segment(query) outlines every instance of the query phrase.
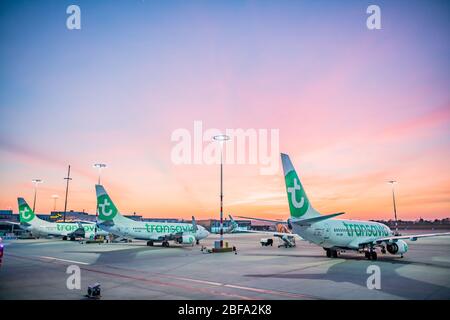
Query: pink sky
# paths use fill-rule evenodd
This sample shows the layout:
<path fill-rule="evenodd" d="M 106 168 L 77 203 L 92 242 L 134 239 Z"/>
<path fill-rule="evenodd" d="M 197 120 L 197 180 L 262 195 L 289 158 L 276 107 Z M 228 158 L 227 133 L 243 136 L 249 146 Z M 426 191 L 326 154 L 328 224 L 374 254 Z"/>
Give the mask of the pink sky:
<path fill-rule="evenodd" d="M 52 194 L 59 194 L 57 209 L 62 211 L 67 165 L 71 163 L 73 180 L 70 187 L 69 209 L 94 212 L 96 203 L 94 187 L 98 176 L 92 166 L 96 162 L 108 163 L 102 181 L 120 210 L 126 213 L 136 212 L 149 217 L 219 217 L 219 169 L 217 165 L 173 165 L 170 155 L 175 143 L 170 140 L 173 130 L 185 128 L 192 132 L 195 120 L 202 121 L 205 129 L 280 129 L 280 151 L 290 154 L 312 204 L 323 213 L 346 211 L 347 218 L 373 219 L 393 217 L 391 190 L 386 180 L 397 179 L 396 191 L 399 219 L 450 217 L 450 122 L 448 18 L 440 6 L 429 6 L 425 12 L 420 1 L 410 5 L 411 12 L 406 19 L 401 4 L 383 4 L 383 30 L 369 31 L 365 26 L 365 3 L 356 2 L 323 10 L 311 4 L 269 2 L 265 5 L 226 3 L 203 6 L 196 4 L 120 4 L 119 8 L 86 2 L 81 5 L 93 18 L 78 33 L 68 32 L 56 17 L 59 8 L 54 4 L 47 9 L 35 6 L 47 24 L 38 29 L 28 22 L 32 11 L 13 6 L 6 8 L 0 26 L 3 36 L 0 53 L 1 68 L 0 111 L 2 122 L 0 141 L 0 209 L 17 208 L 16 197 L 23 196 L 32 204 L 33 194 L 32 178 L 42 178 L 45 182 L 39 186 L 37 212 L 47 212 L 53 209 Z M 271 218 L 287 218 L 289 214 L 282 172 L 268 176 L 260 175 L 258 165 L 226 165 L 225 170 L 225 212 L 235 215 L 250 215 Z"/>

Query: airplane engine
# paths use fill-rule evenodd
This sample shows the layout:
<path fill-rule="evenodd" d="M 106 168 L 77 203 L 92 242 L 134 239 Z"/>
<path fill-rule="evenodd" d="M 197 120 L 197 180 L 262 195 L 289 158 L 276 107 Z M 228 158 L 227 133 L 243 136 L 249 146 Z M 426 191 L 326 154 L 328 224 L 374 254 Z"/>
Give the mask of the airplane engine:
<path fill-rule="evenodd" d="M 399 241 L 387 244 L 386 248 L 389 253 L 394 254 L 402 255 L 408 251 L 408 246 L 406 242 L 402 240 L 397 240 Z"/>
<path fill-rule="evenodd" d="M 194 244 L 196 240 L 194 236 L 192 235 L 184 235 L 178 239 L 178 243 L 185 244 Z"/>

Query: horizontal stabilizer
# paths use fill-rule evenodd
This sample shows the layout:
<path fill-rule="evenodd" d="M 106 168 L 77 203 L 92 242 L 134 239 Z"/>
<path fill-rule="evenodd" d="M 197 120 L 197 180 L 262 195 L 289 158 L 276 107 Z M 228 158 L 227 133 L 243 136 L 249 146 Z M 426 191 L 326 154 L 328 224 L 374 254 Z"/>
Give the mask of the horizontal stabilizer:
<path fill-rule="evenodd" d="M 296 220 L 297 219 L 291 219 L 291 223 L 293 223 L 299 225 L 308 225 L 324 220 L 329 219 L 343 214 L 346 212 L 339 212 L 341 213 L 336 213 L 327 215 L 323 215 L 316 217 L 304 219 L 300 219 Z"/>

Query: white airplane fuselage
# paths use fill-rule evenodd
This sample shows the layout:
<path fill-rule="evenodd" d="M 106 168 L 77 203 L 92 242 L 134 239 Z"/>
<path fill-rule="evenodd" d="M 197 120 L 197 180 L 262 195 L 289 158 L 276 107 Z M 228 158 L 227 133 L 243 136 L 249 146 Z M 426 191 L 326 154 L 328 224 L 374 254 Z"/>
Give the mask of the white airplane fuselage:
<path fill-rule="evenodd" d="M 33 223 L 28 226 L 22 228 L 26 229 L 24 230 L 30 231 L 33 235 L 38 236 L 68 236 L 79 228 L 79 225 L 76 223 L 61 223 L 55 222 L 39 221 L 39 223 Z M 106 236 L 107 232 L 96 230 L 95 224 L 82 224 L 85 231 L 85 238 L 89 239 L 95 237 L 95 235 L 99 235 Z"/>
<path fill-rule="evenodd" d="M 148 240 L 159 241 L 176 233 L 181 233 L 186 236 L 189 235 L 195 238 L 195 240 L 200 240 L 206 238 L 210 233 L 202 226 L 197 226 L 197 231 L 194 231 L 192 224 L 186 223 L 174 223 L 148 222 L 134 221 L 132 222 L 124 221 L 110 225 L 103 223 L 99 224 L 100 228 L 117 236 L 128 238 L 132 238 L 140 240 Z"/>
<path fill-rule="evenodd" d="M 380 238 L 391 236 L 394 234 L 390 228 L 383 224 L 370 221 L 339 219 L 328 219 L 330 220 L 320 221 L 307 226 L 303 226 L 292 223 L 292 231 L 302 237 L 303 239 L 327 249 L 332 248 L 338 248 L 356 250 L 360 249 L 359 244 L 374 241 Z"/>

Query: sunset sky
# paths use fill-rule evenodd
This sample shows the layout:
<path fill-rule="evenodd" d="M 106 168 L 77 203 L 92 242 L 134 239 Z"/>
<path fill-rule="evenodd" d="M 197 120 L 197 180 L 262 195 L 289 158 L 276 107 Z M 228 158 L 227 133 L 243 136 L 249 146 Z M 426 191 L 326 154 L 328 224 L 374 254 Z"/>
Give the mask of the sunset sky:
<path fill-rule="evenodd" d="M 98 161 L 109 165 L 102 175 L 102 182 L 121 212 L 141 214 L 148 217 L 219 217 L 219 167 L 215 165 L 175 165 L 171 159 L 171 133 L 182 127 L 193 133 L 194 120 L 202 121 L 204 128 L 279 129 L 280 151 L 289 154 L 313 206 L 323 213 L 346 212 L 346 218 L 373 219 L 393 217 L 391 187 L 386 181 L 395 178 L 399 219 L 429 219 L 450 217 L 450 6 L 448 1 L 198 1 L 194 0 L 166 1 L 1 1 L 0 9 L 0 209 L 17 209 L 17 197 L 21 196 L 33 203 L 33 178 L 44 179 L 38 190 L 37 213 L 53 210 L 52 194 L 58 194 L 57 210 L 63 209 L 67 165 L 73 166 L 68 205 L 69 209 L 95 212 L 97 171 L 91 166 Z M 289 216 L 282 170 L 274 175 L 260 175 L 259 165 L 225 165 L 225 213 L 281 219 Z M 367 10 L 369 4 L 379 4 L 382 15 L 382 30 L 367 30 Z M 81 30 L 68 30 L 66 9 L 72 3 L 81 7 Z"/>

